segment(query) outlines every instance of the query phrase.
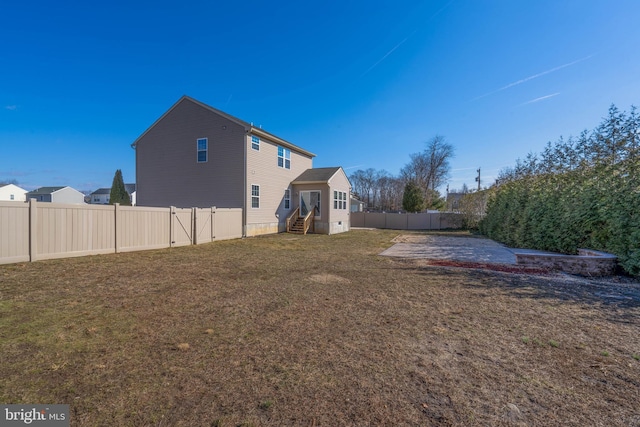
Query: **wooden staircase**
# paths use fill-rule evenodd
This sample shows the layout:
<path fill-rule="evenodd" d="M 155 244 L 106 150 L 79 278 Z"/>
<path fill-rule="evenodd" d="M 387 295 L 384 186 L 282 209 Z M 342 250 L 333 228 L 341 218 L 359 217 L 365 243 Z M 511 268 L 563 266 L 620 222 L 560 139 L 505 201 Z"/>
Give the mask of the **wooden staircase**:
<path fill-rule="evenodd" d="M 304 216 L 300 216 L 299 208 L 295 208 L 297 209 L 287 218 L 287 232 L 295 234 L 307 234 L 311 229 L 311 233 L 315 231 L 315 223 L 314 219 L 315 215 L 315 209 L 314 209 Z"/>
<path fill-rule="evenodd" d="M 288 232 L 296 234 L 306 234 L 304 228 L 304 226 L 305 222 L 303 217 L 298 217 L 291 223 L 289 231 Z"/>

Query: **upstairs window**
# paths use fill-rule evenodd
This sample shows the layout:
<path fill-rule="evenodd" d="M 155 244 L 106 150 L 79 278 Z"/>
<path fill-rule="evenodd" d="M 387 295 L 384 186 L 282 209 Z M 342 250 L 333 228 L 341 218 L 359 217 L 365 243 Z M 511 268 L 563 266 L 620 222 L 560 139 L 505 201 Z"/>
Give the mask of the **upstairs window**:
<path fill-rule="evenodd" d="M 251 139 L 251 148 L 258 151 L 260 150 L 260 141 L 259 137 L 255 136 L 252 136 Z"/>
<path fill-rule="evenodd" d="M 207 162 L 208 158 L 208 139 L 206 138 L 200 138 L 198 139 L 197 140 L 197 162 L 199 163 L 203 162 Z"/>
<path fill-rule="evenodd" d="M 291 168 L 291 152 L 290 150 L 280 146 L 278 146 L 278 166 L 282 168 L 289 169 Z"/>
<path fill-rule="evenodd" d="M 260 186 L 258 185 L 251 185 L 251 207 L 254 208 L 259 208 L 260 206 Z"/>

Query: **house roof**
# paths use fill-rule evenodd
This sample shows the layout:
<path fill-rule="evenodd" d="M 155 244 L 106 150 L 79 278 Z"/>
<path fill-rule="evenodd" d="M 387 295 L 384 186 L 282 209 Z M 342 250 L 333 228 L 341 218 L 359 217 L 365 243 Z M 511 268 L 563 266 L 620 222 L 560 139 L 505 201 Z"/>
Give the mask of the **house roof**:
<path fill-rule="evenodd" d="M 296 178 L 291 184 L 300 184 L 323 183 L 327 183 L 342 167 L 326 167 L 324 168 L 316 168 L 308 169 Z"/>
<path fill-rule="evenodd" d="M 449 200 L 459 200 L 463 197 L 464 197 L 466 193 L 460 193 L 449 192 L 447 195 L 446 199 Z"/>
<path fill-rule="evenodd" d="M 244 127 L 246 132 L 272 141 L 310 157 L 315 157 L 316 155 L 270 133 L 265 131 L 259 127 L 257 128 L 252 124 L 231 115 L 194 99 L 184 94 L 178 101 L 157 120 L 134 141 L 131 145 L 134 150 L 139 140 L 143 137 L 159 122 L 177 106 L 182 102 L 186 101 L 194 103 L 212 112 L 238 124 Z"/>
<path fill-rule="evenodd" d="M 64 186 L 61 186 L 57 187 L 41 187 L 28 193 L 29 195 L 44 194 L 51 194 L 62 189 L 66 188 L 68 188 Z"/>
<path fill-rule="evenodd" d="M 91 195 L 93 195 L 110 194 L 111 190 L 111 188 L 100 188 L 91 193 Z M 136 191 L 136 184 L 125 184 L 125 191 L 130 194 L 131 194 Z"/>
<path fill-rule="evenodd" d="M 110 194 L 110 188 L 100 188 L 91 193 L 91 195 L 109 194 Z"/>
<path fill-rule="evenodd" d="M 25 190 L 19 186 L 15 184 L 11 183 L 0 183 L 0 188 L 8 186 L 12 186 L 17 188 L 21 190 L 26 192 L 26 190 Z"/>

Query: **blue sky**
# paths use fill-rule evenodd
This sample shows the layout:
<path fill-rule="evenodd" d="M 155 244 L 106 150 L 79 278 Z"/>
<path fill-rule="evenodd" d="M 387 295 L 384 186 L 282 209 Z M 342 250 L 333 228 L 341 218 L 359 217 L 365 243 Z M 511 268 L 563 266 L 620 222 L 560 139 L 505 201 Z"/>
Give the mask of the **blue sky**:
<path fill-rule="evenodd" d="M 436 134 L 443 135 L 455 148 L 450 187 L 474 186 L 475 169 L 482 167 L 483 185 L 491 185 L 498 171 L 562 136 L 576 135 L 599 124 L 612 102 L 622 111 L 640 103 L 640 1 L 483 0 L 275 2 L 154 1 L 58 2 L 25 0 L 5 3 L 0 14 L 0 180 L 15 180 L 26 189 L 52 185 L 68 185 L 83 191 L 110 186 L 116 169 L 122 169 L 125 182 L 135 182 L 135 153 L 129 145 L 184 94 L 241 118 L 317 154 L 314 167 L 342 165 L 348 174 L 358 169 L 383 169 L 394 175 Z"/>

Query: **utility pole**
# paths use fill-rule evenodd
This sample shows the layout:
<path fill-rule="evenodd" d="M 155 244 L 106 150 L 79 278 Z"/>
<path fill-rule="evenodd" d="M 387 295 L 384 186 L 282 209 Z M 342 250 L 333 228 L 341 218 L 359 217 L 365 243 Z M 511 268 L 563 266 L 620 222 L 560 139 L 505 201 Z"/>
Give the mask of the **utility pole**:
<path fill-rule="evenodd" d="M 478 175 L 475 179 L 475 180 L 478 184 L 478 186 L 477 188 L 479 192 L 481 189 L 481 170 L 479 167 L 477 170 Z"/>

